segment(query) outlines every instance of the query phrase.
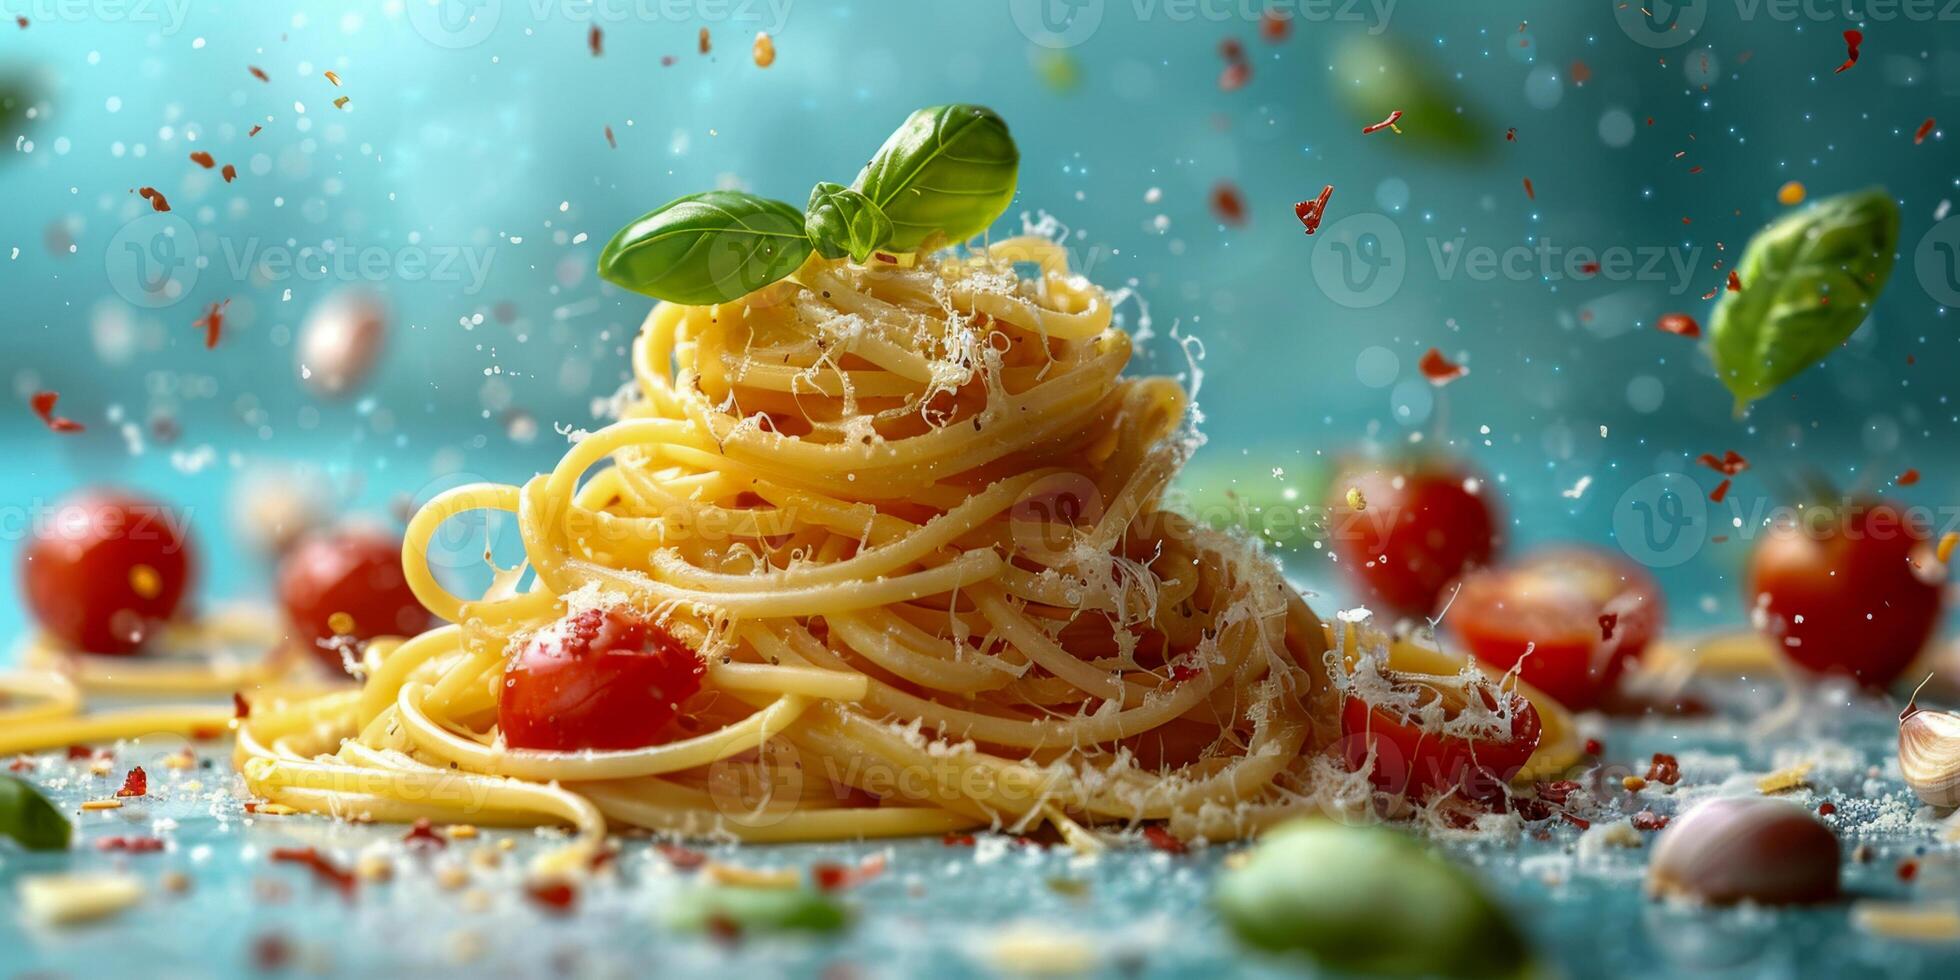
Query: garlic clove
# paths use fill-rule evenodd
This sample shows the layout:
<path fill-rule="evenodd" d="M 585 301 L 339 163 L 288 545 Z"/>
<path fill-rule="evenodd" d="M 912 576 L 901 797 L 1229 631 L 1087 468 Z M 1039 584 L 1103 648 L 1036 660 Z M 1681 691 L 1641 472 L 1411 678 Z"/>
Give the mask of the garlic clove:
<path fill-rule="evenodd" d="M 1901 718 L 1898 745 L 1899 763 L 1905 782 L 1924 803 L 1945 808 L 1960 807 L 1960 713 L 1921 709 L 1910 704 Z"/>
<path fill-rule="evenodd" d="M 1725 797 L 1706 800 L 1675 819 L 1658 839 L 1649 868 L 1649 889 L 1656 894 L 1722 904 L 1750 901 L 1768 905 L 1828 901 L 1839 893 L 1840 849 L 1836 836 L 1805 808 L 1782 800 L 1759 797 Z"/>

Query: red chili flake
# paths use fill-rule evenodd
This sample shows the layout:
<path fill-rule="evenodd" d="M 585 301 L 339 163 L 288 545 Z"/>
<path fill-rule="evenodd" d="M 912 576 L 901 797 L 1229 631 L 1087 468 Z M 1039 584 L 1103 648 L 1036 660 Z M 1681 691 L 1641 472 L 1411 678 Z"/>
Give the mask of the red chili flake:
<path fill-rule="evenodd" d="M 241 693 L 235 691 L 233 695 L 235 718 L 242 719 L 249 718 L 251 711 L 250 704 Z"/>
<path fill-rule="evenodd" d="M 1918 483 L 1920 479 L 1920 475 L 1916 468 L 1908 468 L 1895 479 L 1898 486 L 1910 486 Z"/>
<path fill-rule="evenodd" d="M 254 125 L 248 133 L 248 137 L 254 137 L 263 130 L 263 127 L 259 125 Z"/>
<path fill-rule="evenodd" d="M 1440 387 L 1469 374 L 1468 369 L 1447 359 L 1438 348 L 1432 347 L 1422 357 L 1419 362 L 1419 368 L 1428 381 L 1435 386 Z"/>
<path fill-rule="evenodd" d="M 191 727 L 187 734 L 191 739 L 199 741 L 207 741 L 216 739 L 227 734 L 229 730 L 228 725 L 213 725 L 200 724 Z"/>
<path fill-rule="evenodd" d="M 205 169 L 212 169 L 215 165 L 215 161 L 210 153 L 203 151 L 194 151 L 189 154 L 190 159 Z"/>
<path fill-rule="evenodd" d="M 291 964 L 293 957 L 293 951 L 289 941 L 277 933 L 265 933 L 254 939 L 252 946 L 252 957 L 255 967 L 262 972 L 274 972 L 282 970 Z"/>
<path fill-rule="evenodd" d="M 440 849 L 448 847 L 448 839 L 436 831 L 427 817 L 417 819 L 402 839 L 408 847 L 422 849 Z"/>
<path fill-rule="evenodd" d="M 163 851 L 166 843 L 159 838 L 142 836 L 134 837 L 113 836 L 100 839 L 96 842 L 97 849 L 103 851 L 118 851 L 132 853 L 151 853 Z"/>
<path fill-rule="evenodd" d="M 706 27 L 701 27 L 698 33 L 698 50 L 700 54 L 707 55 L 711 50 L 711 41 L 709 29 Z"/>
<path fill-rule="evenodd" d="M 256 78 L 262 82 L 269 83 L 269 76 L 261 69 L 255 66 L 248 66 L 248 71 Z"/>
<path fill-rule="evenodd" d="M 1251 66 L 1247 63 L 1240 60 L 1227 64 L 1220 74 L 1218 81 L 1218 87 L 1220 91 L 1229 92 L 1243 88 L 1249 82 L 1251 75 Z"/>
<path fill-rule="evenodd" d="M 1311 235 L 1316 232 L 1325 215 L 1325 208 L 1333 190 L 1333 185 L 1327 184 L 1315 199 L 1296 203 L 1294 210 L 1297 219 L 1302 223 L 1306 234 Z"/>
<path fill-rule="evenodd" d="M 1910 882 L 1914 880 L 1918 871 L 1918 865 L 1916 861 L 1908 859 L 1900 862 L 1896 870 L 1897 877 L 1903 882 Z"/>
<path fill-rule="evenodd" d="M 1843 31 L 1847 49 L 1847 59 L 1836 69 L 1835 73 L 1841 73 L 1847 70 L 1857 63 L 1864 34 L 1858 30 L 1852 29 Z"/>
<path fill-rule="evenodd" d="M 221 170 L 221 176 L 226 183 L 231 183 L 237 178 L 237 171 L 234 165 L 226 163 Z"/>
<path fill-rule="evenodd" d="M 66 759 L 71 760 L 93 759 L 96 753 L 93 748 L 85 745 L 73 744 L 66 749 Z"/>
<path fill-rule="evenodd" d="M 30 405 L 33 411 L 49 430 L 58 433 L 76 433 L 85 431 L 85 425 L 63 417 L 54 416 L 53 412 L 60 396 L 56 391 L 41 391 L 33 394 L 30 399 Z"/>
<path fill-rule="evenodd" d="M 1286 40 L 1290 35 L 1292 27 L 1291 22 L 1292 16 L 1268 9 L 1262 16 L 1259 29 L 1263 39 L 1276 43 Z"/>
<path fill-rule="evenodd" d="M 1571 793 L 1579 789 L 1581 784 L 1572 780 L 1558 780 L 1537 783 L 1534 788 L 1538 798 L 1557 804 L 1563 805 L 1568 799 Z"/>
<path fill-rule="evenodd" d="M 608 125 L 604 127 L 604 135 L 610 149 L 617 149 L 617 142 L 613 131 L 611 127 Z"/>
<path fill-rule="evenodd" d="M 976 838 L 971 834 L 959 834 L 947 833 L 942 838 L 942 845 L 949 847 L 970 847 L 976 845 Z"/>
<path fill-rule="evenodd" d="M 1673 333 L 1678 337 L 1699 337 L 1701 333 L 1701 323 L 1695 323 L 1695 319 L 1687 314 L 1662 314 L 1662 318 L 1654 323 L 1664 333 Z"/>
<path fill-rule="evenodd" d="M 1245 224 L 1245 208 L 1243 196 L 1237 187 L 1229 181 L 1221 181 L 1213 187 L 1210 198 L 1211 209 L 1218 219 L 1230 225 L 1238 226 Z"/>
<path fill-rule="evenodd" d="M 120 798 L 142 797 L 147 795 L 147 775 L 144 769 L 139 766 L 131 769 L 126 775 L 123 786 L 114 794 Z"/>
<path fill-rule="evenodd" d="M 1152 848 L 1174 855 L 1187 853 L 1188 849 L 1185 842 L 1173 835 L 1161 826 L 1153 824 L 1144 827 L 1142 833 L 1145 840 Z"/>
<path fill-rule="evenodd" d="M 671 55 L 667 55 L 660 58 L 660 63 L 662 67 L 670 67 L 675 64 L 677 59 Z"/>
<path fill-rule="evenodd" d="M 1394 109 L 1383 121 L 1363 127 L 1362 135 L 1368 135 L 1384 129 L 1393 127 L 1403 115 L 1403 110 Z"/>
<path fill-rule="evenodd" d="M 1584 751 L 1587 755 L 1596 757 L 1602 755 L 1604 747 L 1600 740 L 1595 738 L 1588 738 L 1584 745 Z"/>
<path fill-rule="evenodd" d="M 1689 173 L 1692 174 L 1699 174 L 1703 171 L 1703 167 L 1699 165 L 1695 165 L 1690 168 Z"/>
<path fill-rule="evenodd" d="M 1929 116 L 1918 128 L 1913 139 L 1914 145 L 1920 145 L 1931 133 L 1935 127 L 1935 119 Z"/>
<path fill-rule="evenodd" d="M 1507 131 L 1505 138 L 1508 142 L 1516 142 L 1516 127 L 1509 127 Z"/>
<path fill-rule="evenodd" d="M 654 845 L 656 848 L 669 863 L 677 869 L 686 870 L 697 868 L 706 863 L 707 857 L 704 853 L 681 846 L 665 842 Z"/>
<path fill-rule="evenodd" d="M 1591 825 L 1589 821 L 1568 812 L 1563 812 L 1558 813 L 1559 817 L 1582 831 L 1589 829 Z"/>
<path fill-rule="evenodd" d="M 138 189 L 139 195 L 150 201 L 155 212 L 170 212 L 170 207 L 164 195 L 152 187 L 145 186 Z"/>
<path fill-rule="evenodd" d="M 299 864 L 310 869 L 318 879 L 332 886 L 347 898 L 351 898 L 357 885 L 357 880 L 353 873 L 339 867 L 322 855 L 315 847 L 283 847 L 272 850 L 270 856 L 273 861 Z"/>
<path fill-rule="evenodd" d="M 881 855 L 875 855 L 855 866 L 829 862 L 819 862 L 811 867 L 812 881 L 820 891 L 833 892 L 853 887 L 880 876 L 886 869 L 886 859 Z"/>
<path fill-rule="evenodd" d="M 1631 824 L 1636 830 L 1645 831 L 1659 831 L 1668 825 L 1669 818 L 1647 809 L 1643 810 L 1631 816 Z"/>
<path fill-rule="evenodd" d="M 33 762 L 24 756 L 18 756 L 10 763 L 8 768 L 10 772 L 20 773 L 33 771 L 35 767 Z"/>
<path fill-rule="evenodd" d="M 569 913 L 574 907 L 577 897 L 577 890 L 568 882 L 554 880 L 530 883 L 525 886 L 525 893 L 531 900 L 550 913 L 560 915 Z"/>
<path fill-rule="evenodd" d="M 1817 811 L 1821 816 L 1829 816 L 1834 814 L 1837 809 L 1834 803 L 1828 801 L 1824 801 L 1819 804 Z"/>
<path fill-rule="evenodd" d="M 1234 38 L 1228 37 L 1221 40 L 1219 44 L 1219 54 L 1222 59 L 1228 62 L 1238 62 L 1244 60 L 1244 50 L 1241 42 Z"/>
<path fill-rule="evenodd" d="M 1718 503 L 1722 502 L 1731 488 L 1732 482 L 1729 478 L 1723 478 L 1709 495 L 1710 501 Z"/>
<path fill-rule="evenodd" d="M 1667 785 L 1675 785 L 1681 777 L 1678 761 L 1674 756 L 1663 753 L 1654 753 L 1645 778 L 1651 782 L 1657 782 Z"/>
<path fill-rule="evenodd" d="M 1535 191 L 1531 179 L 1527 177 L 1523 179 L 1523 186 L 1529 200 L 1535 201 Z"/>
<path fill-rule="evenodd" d="M 17 15 L 16 22 L 19 28 L 25 30 L 29 25 L 29 19 L 23 15 Z"/>
<path fill-rule="evenodd" d="M 1599 274 L 1601 267 L 1599 262 L 1588 262 L 1582 264 L 1580 270 L 1582 274 L 1590 276 Z"/>
<path fill-rule="evenodd" d="M 1601 632 L 1601 641 L 1610 641 L 1617 626 L 1618 613 L 1604 613 L 1599 616 L 1597 621 Z"/>
<path fill-rule="evenodd" d="M 1736 270 L 1731 270 L 1728 274 L 1726 282 L 1726 289 L 1730 292 L 1739 292 L 1743 290 L 1743 285 Z"/>
<path fill-rule="evenodd" d="M 1582 60 L 1574 60 L 1569 71 L 1569 77 L 1575 85 L 1583 85 L 1591 79 L 1592 72 L 1589 66 Z"/>
<path fill-rule="evenodd" d="M 595 25 L 590 28 L 588 36 L 588 43 L 591 54 L 595 57 L 603 56 L 603 31 L 599 26 Z"/>
<path fill-rule="evenodd" d="M 1711 453 L 1704 453 L 1697 457 L 1697 462 L 1726 476 L 1734 476 L 1748 469 L 1749 464 L 1746 458 L 1733 450 L 1725 450 L 1723 457 L 1717 458 Z"/>
<path fill-rule="evenodd" d="M 205 330 L 205 345 L 208 349 L 215 348 L 220 338 L 225 313 L 229 300 L 211 304 L 207 312 L 193 324 Z"/>

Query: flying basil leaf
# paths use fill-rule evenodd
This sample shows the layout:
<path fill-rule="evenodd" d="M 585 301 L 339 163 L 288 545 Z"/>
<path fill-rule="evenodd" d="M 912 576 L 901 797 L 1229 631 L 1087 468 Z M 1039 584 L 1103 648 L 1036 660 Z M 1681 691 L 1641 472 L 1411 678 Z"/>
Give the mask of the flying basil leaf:
<path fill-rule="evenodd" d="M 1882 187 L 1824 198 L 1809 208 L 1786 215 L 1758 232 L 1749 242 L 1735 270 L 1742 289 L 1722 293 L 1709 326 L 1709 351 L 1719 377 L 1736 397 L 1738 413 L 1841 345 L 1863 322 L 1892 271 L 1900 226 L 1899 209 Z"/>
<path fill-rule="evenodd" d="M 1368 145 L 1466 160 L 1481 157 L 1494 142 L 1495 132 L 1479 112 L 1464 99 L 1462 87 L 1429 66 L 1431 62 L 1390 39 L 1362 35 L 1344 40 L 1336 51 L 1333 66 L 1336 92 L 1354 125 L 1361 127 L 1378 124 L 1400 109 L 1399 132 L 1377 134 Z"/>
<path fill-rule="evenodd" d="M 0 836 L 10 837 L 29 850 L 61 850 L 68 848 L 72 833 L 72 824 L 33 785 L 11 775 L 0 775 Z"/>
<path fill-rule="evenodd" d="M 619 231 L 603 249 L 598 264 L 599 275 L 618 286 L 665 300 L 690 305 L 704 305 L 732 300 L 790 275 L 808 258 L 812 248 L 804 230 L 804 215 L 791 205 L 739 191 L 713 191 L 681 197 L 645 215 Z"/>
<path fill-rule="evenodd" d="M 737 886 L 711 886 L 696 889 L 678 896 L 668 908 L 666 918 L 668 925 L 680 931 L 703 931 L 717 924 L 734 927 L 744 932 L 765 933 L 796 931 L 814 933 L 836 932 L 848 926 L 849 917 L 844 908 L 829 896 L 810 888 L 776 888 Z"/>
<path fill-rule="evenodd" d="M 805 231 L 817 253 L 828 260 L 848 255 L 861 263 L 875 250 L 885 247 L 895 233 L 893 223 L 877 204 L 862 193 L 832 182 L 821 182 L 814 187 L 805 212 Z"/>
<path fill-rule="evenodd" d="M 888 247 L 901 252 L 915 250 L 926 237 L 938 231 L 957 241 L 982 232 L 1011 202 L 1018 175 L 1018 150 L 1004 121 L 990 109 L 965 103 L 918 109 L 897 129 L 858 176 L 852 188 L 863 193 L 887 215 L 896 229 Z"/>

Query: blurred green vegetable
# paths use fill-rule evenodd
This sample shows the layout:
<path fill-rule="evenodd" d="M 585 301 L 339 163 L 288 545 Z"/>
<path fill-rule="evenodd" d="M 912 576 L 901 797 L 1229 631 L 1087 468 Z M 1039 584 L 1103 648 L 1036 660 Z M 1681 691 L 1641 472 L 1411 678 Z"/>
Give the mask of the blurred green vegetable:
<path fill-rule="evenodd" d="M 1204 526 L 1219 529 L 1235 528 L 1273 548 L 1287 550 L 1308 547 L 1316 540 L 1324 540 L 1326 515 L 1320 508 L 1329 474 L 1325 465 L 1289 453 L 1253 451 L 1251 460 L 1225 457 L 1214 461 L 1202 453 L 1180 473 L 1174 487 L 1181 497 L 1180 510 Z M 1272 465 L 1253 461 L 1265 458 L 1289 460 L 1282 477 L 1275 477 Z"/>
<path fill-rule="evenodd" d="M 703 305 L 731 300 L 793 274 L 812 251 L 804 229 L 804 214 L 789 204 L 738 191 L 723 190 L 684 196 L 656 209 L 620 230 L 602 251 L 598 264 L 600 276 L 626 289 L 682 304 Z"/>
<path fill-rule="evenodd" d="M 824 933 L 839 931 L 848 926 L 849 916 L 840 904 L 825 894 L 808 887 L 780 888 L 726 886 L 708 886 L 683 894 L 667 910 L 666 924 L 679 931 L 706 931 L 710 929 L 734 929 L 744 933 L 797 932 Z"/>
<path fill-rule="evenodd" d="M 1271 953 L 1305 954 L 1325 968 L 1353 973 L 1461 977 L 1506 977 L 1523 975 L 1530 965 L 1527 944 L 1501 908 L 1463 871 L 1430 853 L 1408 836 L 1379 827 L 1352 827 L 1321 820 L 1301 820 L 1274 829 L 1248 853 L 1246 864 L 1223 875 L 1214 898 L 1225 923 L 1242 941 Z"/>
<path fill-rule="evenodd" d="M 862 193 L 832 182 L 821 182 L 814 187 L 805 212 L 805 230 L 818 254 L 827 259 L 835 259 L 847 255 L 861 263 L 874 251 L 885 246 L 894 233 L 892 222 L 877 205 Z"/>
<path fill-rule="evenodd" d="M 28 122 L 27 111 L 39 98 L 38 87 L 30 75 L 15 71 L 0 71 L 0 142 L 11 148 L 17 135 L 25 131 Z"/>
<path fill-rule="evenodd" d="M 1891 273 L 1900 225 L 1899 210 L 1882 186 L 1823 199 L 1772 223 L 1752 237 L 1735 271 L 1742 289 L 1722 292 L 1710 322 L 1708 349 L 1719 377 L 1736 397 L 1738 414 L 1751 402 L 1767 394 L 1841 345 L 1863 322 Z"/>
<path fill-rule="evenodd" d="M 10 837 L 27 850 L 62 850 L 69 846 L 73 829 L 69 820 L 58 810 L 31 784 L 14 776 L 0 774 L 0 836 Z"/>
<path fill-rule="evenodd" d="M 1357 127 L 1379 124 L 1397 110 L 1404 112 L 1397 125 L 1400 132 L 1374 136 L 1398 148 L 1460 159 L 1479 158 L 1494 142 L 1494 131 L 1478 111 L 1465 103 L 1458 85 L 1432 68 L 1433 62 L 1386 38 L 1359 35 L 1343 37 L 1333 59 L 1336 92 Z"/>
<path fill-rule="evenodd" d="M 937 231 L 959 241 L 984 231 L 1011 201 L 1018 177 L 1018 150 L 1003 119 L 987 107 L 967 104 L 952 104 L 917 110 L 887 140 L 852 185 L 880 207 L 896 227 L 890 248 L 902 252 L 915 250 L 926 237 Z"/>

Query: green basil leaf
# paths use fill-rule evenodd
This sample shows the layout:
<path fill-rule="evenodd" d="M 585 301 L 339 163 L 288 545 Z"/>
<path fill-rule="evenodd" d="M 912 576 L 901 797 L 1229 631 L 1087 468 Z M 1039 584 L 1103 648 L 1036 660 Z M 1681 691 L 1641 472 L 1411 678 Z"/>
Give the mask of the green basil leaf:
<path fill-rule="evenodd" d="M 1004 121 L 989 108 L 967 104 L 953 104 L 917 110 L 888 139 L 852 185 L 880 207 L 896 228 L 889 247 L 899 252 L 914 251 L 927 236 L 939 231 L 958 241 L 982 232 L 1006 209 L 1013 196 L 1018 175 L 1018 150 Z"/>
<path fill-rule="evenodd" d="M 1357 128 L 1380 123 L 1398 109 L 1404 113 L 1397 125 L 1401 132 L 1385 132 L 1369 137 L 1368 146 L 1467 160 L 1483 156 L 1495 140 L 1495 130 L 1467 100 L 1460 85 L 1431 68 L 1431 61 L 1390 39 L 1363 35 L 1343 40 L 1335 53 L 1333 65 L 1336 94 Z"/>
<path fill-rule="evenodd" d="M 764 933 L 793 931 L 824 933 L 840 931 L 848 925 L 849 917 L 844 908 L 828 895 L 807 887 L 773 888 L 738 886 L 709 886 L 684 893 L 668 908 L 666 919 L 671 927 L 684 931 L 704 931 L 717 924 L 732 926 L 744 932 Z"/>
<path fill-rule="evenodd" d="M 46 799 L 32 784 L 10 775 L 0 775 L 0 836 L 10 837 L 28 850 L 61 850 L 68 848 L 72 835 L 72 826 L 69 820 Z"/>
<path fill-rule="evenodd" d="M 808 257 L 812 248 L 805 233 L 803 214 L 791 205 L 739 191 L 713 191 L 681 197 L 645 215 L 620 230 L 603 249 L 597 266 L 601 277 L 626 289 L 678 303 L 700 306 L 732 300 L 791 275 Z"/>
<path fill-rule="evenodd" d="M 1839 347 L 1862 324 L 1893 269 L 1901 216 L 1896 205 L 1882 187 L 1829 197 L 1770 223 L 1750 240 L 1735 270 L 1742 289 L 1723 292 L 1711 316 L 1708 349 L 1719 377 L 1736 397 L 1738 412 Z"/>
<path fill-rule="evenodd" d="M 805 231 L 817 253 L 828 260 L 848 255 L 861 263 L 875 250 L 885 247 L 895 233 L 892 221 L 875 202 L 862 193 L 832 182 L 821 182 L 814 187 L 805 212 Z"/>
<path fill-rule="evenodd" d="M 1245 864 L 1222 875 L 1214 898 L 1224 923 L 1245 943 L 1276 954 L 1304 955 L 1336 973 L 1409 976 L 1488 977 L 1520 975 L 1529 963 L 1529 947 L 1510 919 L 1467 873 L 1438 857 L 1406 835 L 1380 827 L 1349 826 L 1310 818 L 1272 829 L 1248 854 Z"/>

